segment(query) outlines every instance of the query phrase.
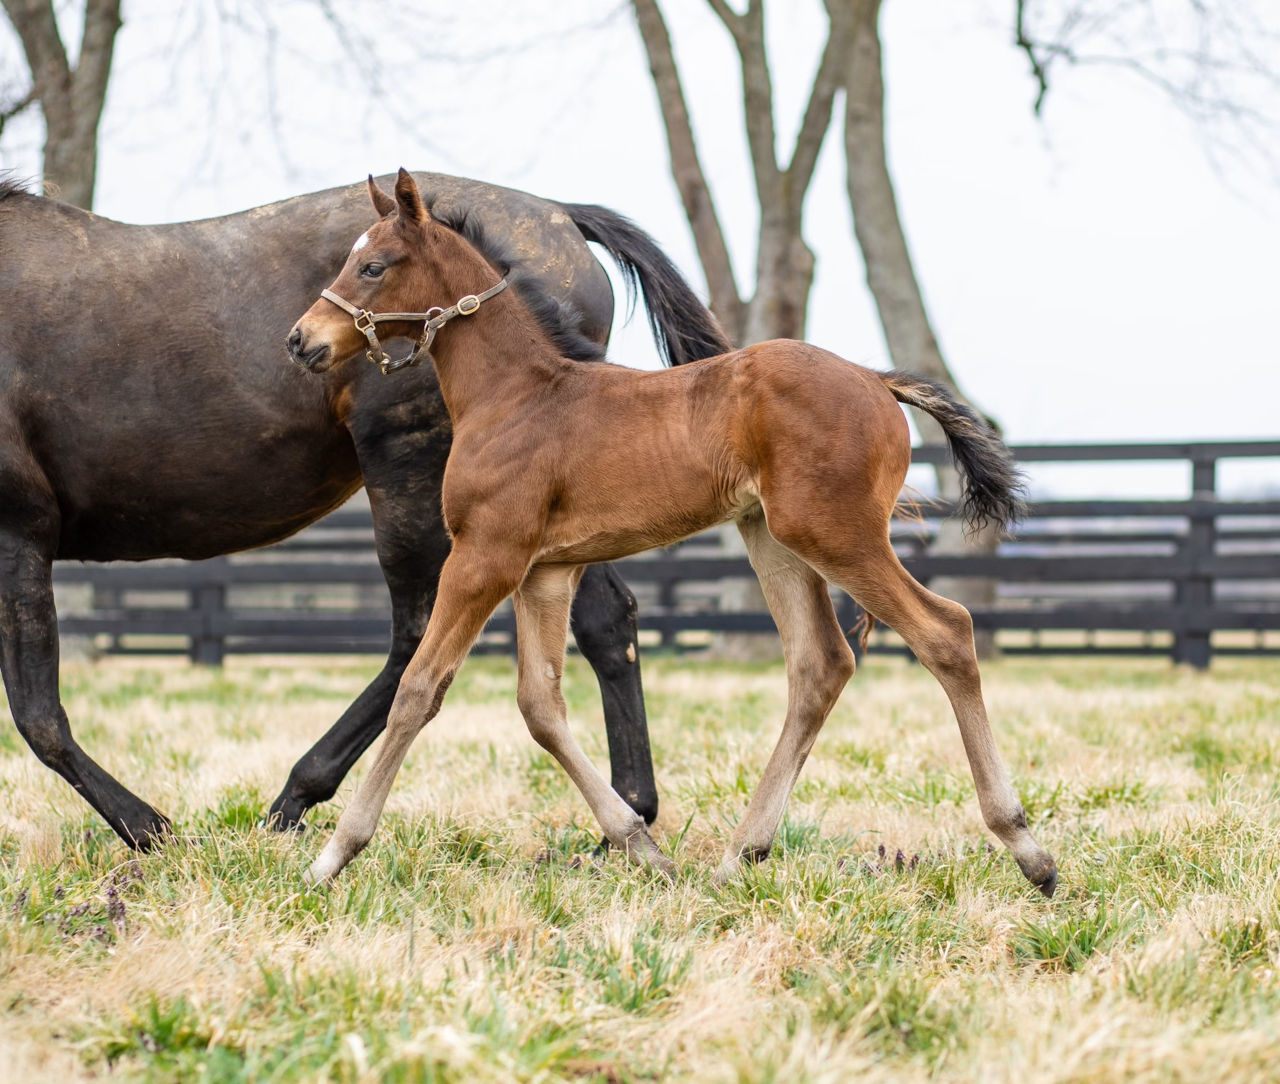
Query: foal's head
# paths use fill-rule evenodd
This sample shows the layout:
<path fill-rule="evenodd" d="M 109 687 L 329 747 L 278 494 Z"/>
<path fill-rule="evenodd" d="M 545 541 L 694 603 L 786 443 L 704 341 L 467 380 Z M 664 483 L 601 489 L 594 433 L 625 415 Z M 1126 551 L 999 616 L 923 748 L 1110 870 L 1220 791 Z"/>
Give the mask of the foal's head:
<path fill-rule="evenodd" d="M 412 176 L 401 168 L 391 198 L 368 178 L 368 192 L 380 219 L 357 239 L 340 273 L 326 292 L 338 299 L 321 298 L 297 321 L 286 342 L 293 360 L 313 373 L 323 372 L 378 344 L 376 336 L 367 339 L 374 322 L 367 317 L 383 314 L 403 314 L 406 319 L 377 319 L 377 333 L 390 338 L 416 338 L 424 329 L 428 306 L 451 306 L 460 294 L 484 289 L 496 279 L 485 260 L 451 230 L 432 219 Z"/>

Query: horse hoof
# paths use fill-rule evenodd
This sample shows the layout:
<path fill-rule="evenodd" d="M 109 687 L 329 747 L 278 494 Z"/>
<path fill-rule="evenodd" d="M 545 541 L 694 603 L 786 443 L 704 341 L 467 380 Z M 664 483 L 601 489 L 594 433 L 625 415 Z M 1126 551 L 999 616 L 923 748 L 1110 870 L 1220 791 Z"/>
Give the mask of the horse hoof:
<path fill-rule="evenodd" d="M 711 881 L 712 887 L 716 889 L 723 889 L 735 878 L 739 869 L 739 862 L 727 859 L 721 863 L 712 876 Z"/>
<path fill-rule="evenodd" d="M 1038 882 L 1037 886 L 1042 894 L 1047 898 L 1052 898 L 1055 892 L 1058 882 L 1059 873 L 1056 867 L 1053 867 L 1043 879 Z"/>
<path fill-rule="evenodd" d="M 256 827 L 276 832 L 290 832 L 302 835 L 307 829 L 306 821 L 299 820 L 287 822 L 278 814 L 272 816 L 261 818 L 257 823 Z"/>
<path fill-rule="evenodd" d="M 332 852 L 331 842 L 304 874 L 304 879 L 310 887 L 323 887 L 332 882 L 345 864 Z"/>

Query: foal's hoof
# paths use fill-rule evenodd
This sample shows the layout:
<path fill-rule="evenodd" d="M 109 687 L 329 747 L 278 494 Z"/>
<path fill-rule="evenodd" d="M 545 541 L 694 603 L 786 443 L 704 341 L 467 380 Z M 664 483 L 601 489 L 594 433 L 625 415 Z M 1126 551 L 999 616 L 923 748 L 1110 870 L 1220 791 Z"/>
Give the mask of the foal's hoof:
<path fill-rule="evenodd" d="M 625 840 L 625 852 L 628 858 L 653 870 L 669 879 L 674 878 L 676 871 L 675 863 L 662 852 L 643 827 Z"/>
<path fill-rule="evenodd" d="M 331 842 L 304 874 L 304 879 L 310 887 L 321 887 L 329 885 L 346 864 L 335 853 Z"/>
<path fill-rule="evenodd" d="M 1058 885 L 1059 873 L 1056 864 L 1050 856 L 1044 854 L 1042 860 L 1034 865 L 1019 863 L 1020 868 L 1026 878 L 1039 889 L 1046 898 L 1052 898 Z"/>

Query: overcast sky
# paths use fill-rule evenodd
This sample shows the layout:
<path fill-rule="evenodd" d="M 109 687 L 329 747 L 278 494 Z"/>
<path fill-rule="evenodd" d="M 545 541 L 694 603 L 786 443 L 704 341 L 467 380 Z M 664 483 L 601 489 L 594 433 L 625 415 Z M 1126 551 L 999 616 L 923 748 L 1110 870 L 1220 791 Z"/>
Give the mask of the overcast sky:
<path fill-rule="evenodd" d="M 1063 71 L 1038 122 L 1025 58 L 1010 45 L 1008 2 L 887 0 L 883 17 L 890 160 L 914 260 L 945 356 L 969 395 L 1001 421 L 1011 442 L 1276 437 L 1280 381 L 1280 179 L 1261 170 L 1214 169 L 1200 133 L 1149 87 L 1112 71 Z M 468 175 L 561 199 L 604 203 L 649 229 L 701 290 L 700 273 L 674 188 L 643 51 L 626 11 L 611 3 L 424 5 L 441 13 L 415 20 L 398 12 L 410 4 L 338 3 L 364 31 L 387 30 L 376 57 L 363 56 L 358 39 L 341 45 L 310 2 L 288 0 L 271 5 L 275 62 L 267 63 L 263 21 L 246 2 L 241 25 L 216 18 L 214 4 L 127 0 L 102 135 L 97 212 L 127 221 L 152 222 L 220 214 L 405 166 Z M 669 3 L 667 9 L 701 148 L 742 280 L 750 279 L 756 213 L 742 131 L 739 81 L 724 31 L 700 2 Z M 888 358 L 867 291 L 844 192 L 840 132 L 830 132 L 806 210 L 806 233 L 819 258 L 807 337 L 855 361 L 887 368 Z M 825 28 L 817 0 L 774 3 L 770 36 L 783 155 L 789 148 Z M 39 129 L 31 122 L 12 124 L 0 144 L 0 165 L 31 175 L 38 166 Z M 655 364 L 642 320 L 615 337 L 614 361 Z M 0 87 L 14 84 L 15 52 L 6 41 Z"/>

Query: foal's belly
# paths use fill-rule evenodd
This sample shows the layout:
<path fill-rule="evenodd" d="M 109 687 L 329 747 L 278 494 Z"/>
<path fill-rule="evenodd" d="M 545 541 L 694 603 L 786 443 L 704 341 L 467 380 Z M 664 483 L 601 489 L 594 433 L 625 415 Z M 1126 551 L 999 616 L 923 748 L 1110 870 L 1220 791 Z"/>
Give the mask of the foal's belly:
<path fill-rule="evenodd" d="M 700 532 L 736 519 L 758 505 L 758 496 L 750 492 L 735 494 L 732 500 L 719 500 L 711 497 L 695 505 L 682 505 L 673 501 L 654 501 L 651 507 L 638 514 L 589 518 L 552 515 L 537 560 L 543 563 L 571 564 L 607 562 L 675 543 Z"/>

